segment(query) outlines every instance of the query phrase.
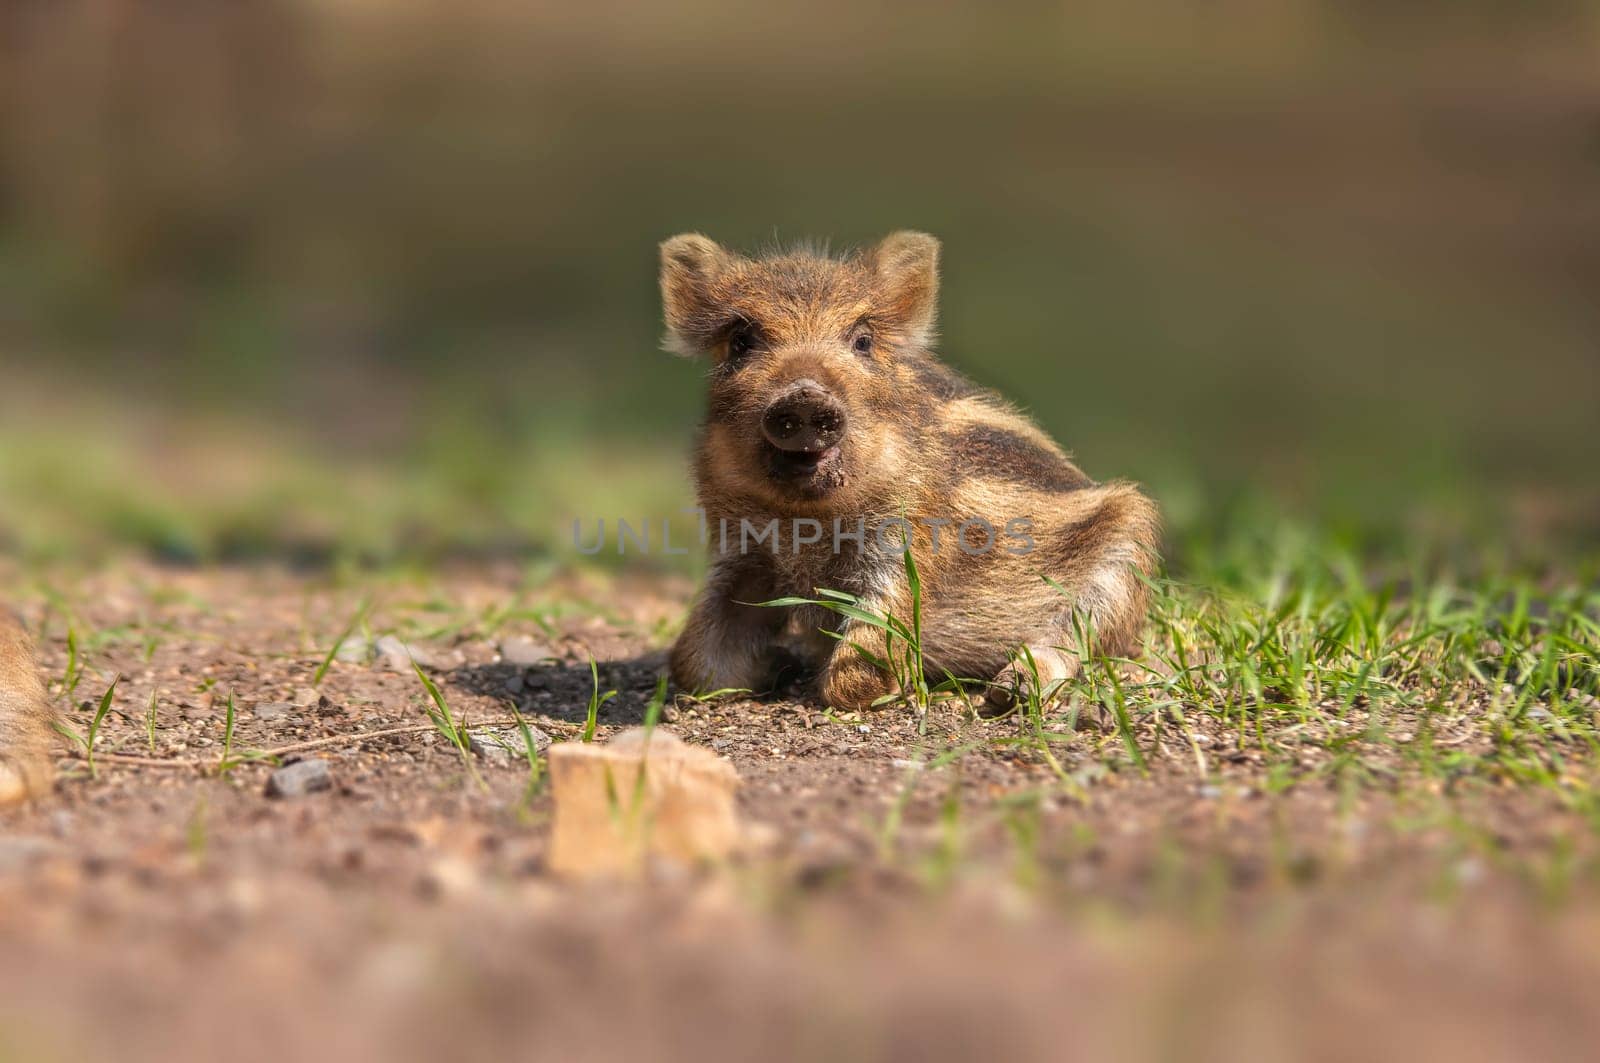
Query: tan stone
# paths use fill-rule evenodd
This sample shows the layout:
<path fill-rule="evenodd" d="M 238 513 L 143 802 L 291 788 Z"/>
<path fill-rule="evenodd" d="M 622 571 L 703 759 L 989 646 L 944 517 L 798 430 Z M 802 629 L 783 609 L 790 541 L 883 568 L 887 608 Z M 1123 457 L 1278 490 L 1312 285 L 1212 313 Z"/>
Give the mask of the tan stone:
<path fill-rule="evenodd" d="M 550 865 L 557 873 L 580 875 L 625 875 L 640 872 L 650 858 L 692 865 L 725 859 L 738 845 L 742 836 L 734 800 L 739 777 L 731 765 L 706 749 L 687 745 L 667 731 L 636 729 L 621 733 L 607 744 L 559 743 L 549 749 L 549 761 L 555 809 Z"/>

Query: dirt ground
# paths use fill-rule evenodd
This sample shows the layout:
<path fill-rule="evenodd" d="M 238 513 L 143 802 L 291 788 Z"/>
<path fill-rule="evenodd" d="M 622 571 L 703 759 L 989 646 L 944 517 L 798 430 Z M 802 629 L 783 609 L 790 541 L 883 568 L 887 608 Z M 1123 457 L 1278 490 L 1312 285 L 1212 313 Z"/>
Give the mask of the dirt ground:
<path fill-rule="evenodd" d="M 1482 779 L 1413 779 L 1376 765 L 1358 786 L 1328 770 L 1329 745 L 1307 741 L 1292 780 L 1235 726 L 1198 714 L 1187 738 L 1149 718 L 1136 725 L 1142 771 L 1117 735 L 1083 719 L 1050 766 L 1016 719 L 985 720 L 951 701 L 919 718 L 903 708 L 840 717 L 799 695 L 668 702 L 662 726 L 731 760 L 751 844 L 727 866 L 690 873 L 661 867 L 639 883 L 565 882 L 546 868 L 551 798 L 520 758 L 485 747 L 481 789 L 425 717 L 423 686 L 380 635 L 402 638 L 435 678 L 455 713 L 509 738 L 512 705 L 555 741 L 577 736 L 591 695 L 590 657 L 606 692 L 597 740 L 641 721 L 692 586 L 674 578 L 567 576 L 531 583 L 524 572 L 487 567 L 423 579 L 331 577 L 274 569 L 195 570 L 116 565 L 30 580 L 17 603 L 41 638 L 42 664 L 80 734 L 113 676 L 121 675 L 93 771 L 63 743 L 62 778 L 51 801 L 0 815 L 0 1059 L 418 1057 L 902 1059 L 1013 1058 L 1559 1058 L 1586 1055 L 1600 1033 L 1600 908 L 1592 889 L 1593 829 L 1556 791 Z M 333 786 L 297 797 L 266 796 L 275 761 L 326 760 Z M 364 601 L 370 609 L 318 682 L 318 669 Z M 926 763 L 952 747 L 967 751 L 936 768 Z"/>

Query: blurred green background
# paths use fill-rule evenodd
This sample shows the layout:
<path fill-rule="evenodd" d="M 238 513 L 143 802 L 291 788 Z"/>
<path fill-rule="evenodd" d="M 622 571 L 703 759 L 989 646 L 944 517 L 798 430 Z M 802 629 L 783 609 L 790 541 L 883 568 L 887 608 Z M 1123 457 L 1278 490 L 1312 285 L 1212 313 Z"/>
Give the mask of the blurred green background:
<path fill-rule="evenodd" d="M 1594 550 L 1600 518 L 1595 419 L 1600 377 L 1600 5 L 1589 0 L 1405 3 L 1266 0 L 1085 5 L 1057 3 L 555 4 L 349 0 L 18 0 L 0 10 L 0 544 L 29 558 L 134 548 L 174 559 L 560 556 L 574 517 L 661 517 L 690 502 L 684 459 L 699 410 L 700 366 L 661 353 L 655 244 L 675 231 L 700 230 L 743 249 L 817 236 L 845 248 L 907 226 L 945 239 L 942 349 L 951 362 L 1023 403 L 1098 476 L 1142 479 L 1167 507 L 1178 559 L 1234 524 L 1297 514 L 1362 542 L 1457 541 L 1482 528 L 1515 550 Z"/>

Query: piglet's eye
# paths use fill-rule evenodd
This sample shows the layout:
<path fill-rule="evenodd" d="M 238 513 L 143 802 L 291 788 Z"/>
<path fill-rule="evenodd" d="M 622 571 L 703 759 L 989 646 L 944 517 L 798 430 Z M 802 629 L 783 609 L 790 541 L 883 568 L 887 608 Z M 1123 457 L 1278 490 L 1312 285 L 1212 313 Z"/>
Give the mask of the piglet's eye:
<path fill-rule="evenodd" d="M 871 353 L 873 346 L 872 337 L 870 333 L 864 331 L 857 334 L 852 341 L 852 349 L 856 354 L 865 355 Z"/>
<path fill-rule="evenodd" d="M 739 359 L 748 355 L 755 345 L 755 338 L 753 332 L 748 328 L 737 328 L 729 336 L 727 342 L 727 351 L 729 359 Z"/>

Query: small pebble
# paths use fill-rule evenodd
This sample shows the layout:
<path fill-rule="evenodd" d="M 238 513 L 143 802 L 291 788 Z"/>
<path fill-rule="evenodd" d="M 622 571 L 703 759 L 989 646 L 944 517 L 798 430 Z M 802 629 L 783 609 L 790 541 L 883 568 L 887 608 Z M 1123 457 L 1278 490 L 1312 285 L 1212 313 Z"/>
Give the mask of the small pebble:
<path fill-rule="evenodd" d="M 373 650 L 372 644 L 362 636 L 353 636 L 341 642 L 335 654 L 337 660 L 349 663 L 364 663 L 370 660 Z"/>
<path fill-rule="evenodd" d="M 392 635 L 385 635 L 378 639 L 374 647 L 377 657 L 395 671 L 410 672 L 413 661 L 422 667 L 437 670 L 449 670 L 458 663 L 445 654 L 435 653 L 415 644 L 409 644 Z"/>
<path fill-rule="evenodd" d="M 274 771 L 268 779 L 266 790 L 266 796 L 281 798 L 296 798 L 314 792 L 332 789 L 333 782 L 330 765 L 325 759 L 309 759 L 300 761 Z"/>
<path fill-rule="evenodd" d="M 514 637 L 502 641 L 499 646 L 502 663 L 515 667 L 525 669 L 537 667 L 550 662 L 556 656 L 549 646 L 525 637 Z"/>
<path fill-rule="evenodd" d="M 265 721 L 279 719 L 294 711 L 297 706 L 286 702 L 262 702 L 255 705 L 253 709 L 253 713 L 256 719 Z"/>
<path fill-rule="evenodd" d="M 487 731 L 469 733 L 469 748 L 474 754 L 492 763 L 505 764 L 513 758 L 525 758 L 526 754 L 523 739 L 519 730 Z M 546 749 L 554 740 L 546 733 L 530 724 L 529 731 L 533 739 L 536 753 Z"/>

